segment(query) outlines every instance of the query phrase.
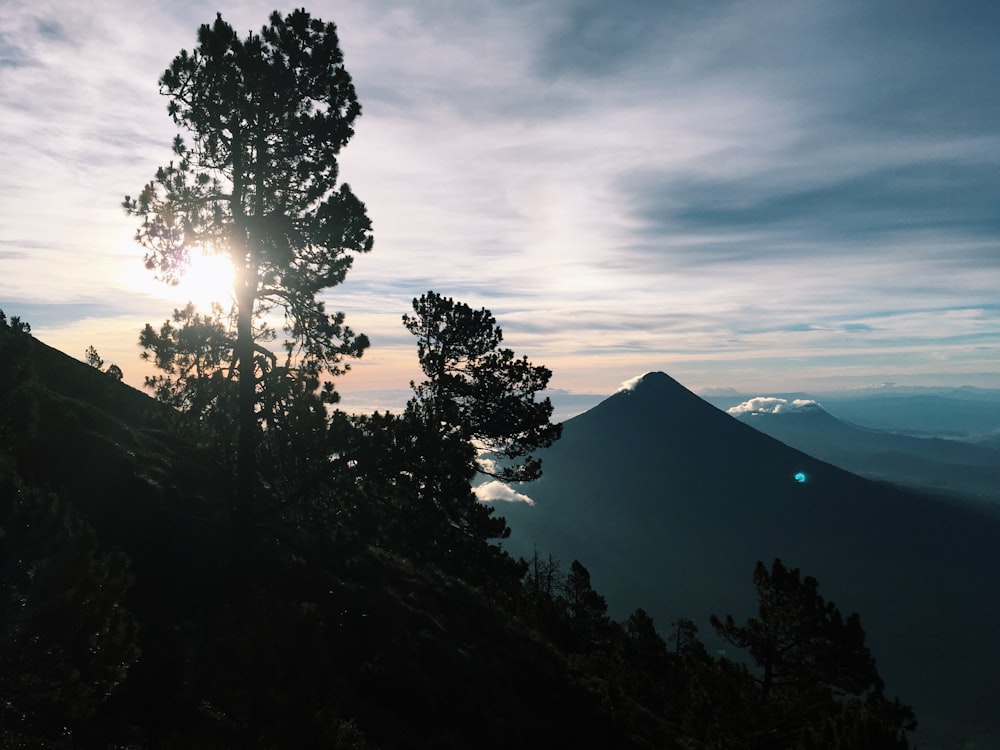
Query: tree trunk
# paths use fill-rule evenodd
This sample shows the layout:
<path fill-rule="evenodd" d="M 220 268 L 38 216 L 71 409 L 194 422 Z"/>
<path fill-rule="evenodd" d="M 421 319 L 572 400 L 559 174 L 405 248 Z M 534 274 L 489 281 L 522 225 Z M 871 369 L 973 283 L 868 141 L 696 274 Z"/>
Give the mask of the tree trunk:
<path fill-rule="evenodd" d="M 236 357 L 238 361 L 239 382 L 237 451 L 235 489 L 232 509 L 234 529 L 238 533 L 245 532 L 255 510 L 257 427 L 255 395 L 255 373 L 252 322 L 255 291 L 253 284 L 256 274 L 253 268 L 245 267 L 239 287 L 238 296 Z"/>

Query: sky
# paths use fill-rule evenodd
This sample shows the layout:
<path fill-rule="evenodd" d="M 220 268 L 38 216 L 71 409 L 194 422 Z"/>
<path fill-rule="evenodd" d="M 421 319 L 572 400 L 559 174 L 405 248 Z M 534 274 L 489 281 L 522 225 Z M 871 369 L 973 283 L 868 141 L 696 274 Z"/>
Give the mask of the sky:
<path fill-rule="evenodd" d="M 377 402 L 418 376 L 415 342 L 400 324 L 413 298 L 430 289 L 495 313 L 510 348 L 553 370 L 552 387 L 568 394 L 611 394 L 629 377 L 662 370 L 696 392 L 821 392 L 876 383 L 1000 387 L 1000 8 L 996 2 L 875 2 L 496 0 L 452 1 L 322 0 L 305 8 L 336 27 L 364 111 L 341 158 L 341 176 L 368 206 L 376 245 L 326 297 L 373 345 L 337 386 L 347 400 Z M 133 237 L 138 222 L 120 209 L 169 159 L 175 132 L 156 81 L 176 54 L 195 45 L 197 28 L 219 12 L 243 35 L 264 25 L 275 3 L 176 0 L 0 1 L 0 309 L 27 320 L 39 339 L 80 359 L 91 344 L 137 388 L 149 370 L 139 359 L 138 332 L 146 322 L 157 323 L 226 274 L 218 267 L 175 289 L 154 280 Z"/>

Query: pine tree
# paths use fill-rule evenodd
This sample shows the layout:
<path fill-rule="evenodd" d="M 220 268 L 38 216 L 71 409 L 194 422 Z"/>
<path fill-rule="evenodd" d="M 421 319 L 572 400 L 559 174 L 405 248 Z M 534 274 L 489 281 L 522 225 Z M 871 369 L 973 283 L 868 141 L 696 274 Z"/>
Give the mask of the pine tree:
<path fill-rule="evenodd" d="M 573 560 L 563 585 L 563 594 L 566 601 L 567 613 L 579 650 L 586 651 L 604 643 L 609 633 L 610 620 L 607 615 L 608 606 L 605 598 L 592 588 L 589 570 L 577 560 Z"/>
<path fill-rule="evenodd" d="M 532 365 L 526 357 L 516 358 L 512 350 L 501 347 L 503 334 L 491 312 L 485 308 L 474 310 L 466 304 L 430 291 L 413 301 L 413 315 L 403 315 L 404 326 L 418 338 L 418 357 L 426 380 L 419 384 L 412 383 L 416 402 L 429 418 L 462 435 L 495 459 L 496 463 L 479 462 L 475 469 L 504 481 L 530 481 L 541 475 L 541 461 L 531 455 L 532 451 L 551 445 L 561 435 L 561 425 L 551 423 L 552 407 L 549 398 L 537 399 L 537 395 L 546 388 L 552 373 L 545 367 Z"/>
<path fill-rule="evenodd" d="M 679 618 L 671 623 L 673 629 L 671 639 L 671 644 L 676 655 L 680 655 L 684 650 L 690 646 L 698 643 L 697 637 L 698 627 L 693 621 L 687 618 Z"/>
<path fill-rule="evenodd" d="M 117 364 L 112 363 L 105 369 L 104 365 L 105 363 L 94 346 L 90 345 L 85 352 L 85 360 L 87 364 L 101 372 L 103 372 L 115 380 L 120 381 L 123 379 L 123 372 Z"/>
<path fill-rule="evenodd" d="M 275 12 L 260 32 L 241 39 L 222 17 L 200 27 L 195 51 L 182 50 L 160 78 L 160 91 L 169 98 L 168 114 L 181 131 L 172 142 L 176 160 L 161 168 L 135 199 L 127 196 L 123 208 L 143 220 L 135 238 L 146 249 L 145 264 L 167 282 L 175 282 L 188 266 L 191 253 L 206 251 L 227 255 L 235 268 L 235 333 L 219 356 L 226 364 L 226 377 L 237 384 L 237 448 L 234 514 L 238 526 L 249 524 L 256 510 L 255 492 L 260 413 L 269 395 L 286 377 L 301 383 L 294 373 L 306 371 L 305 383 L 319 387 L 318 374 L 336 375 L 349 367 L 344 358 L 360 356 L 369 342 L 346 326 L 342 313 L 329 314 L 318 293 L 343 281 L 355 254 L 372 248 L 371 226 L 364 207 L 346 184 L 338 184 L 338 154 L 351 138 L 360 107 L 340 49 L 335 27 L 297 10 L 284 17 Z M 268 332 L 258 322 L 277 310 L 283 314 L 284 363 L 266 347 Z M 329 402 L 336 398 L 329 382 L 322 390 Z"/>
<path fill-rule="evenodd" d="M 104 364 L 104 360 L 99 355 L 95 347 L 91 345 L 87 349 L 85 353 L 85 361 L 91 366 L 98 370 L 102 370 Z"/>
<path fill-rule="evenodd" d="M 527 454 L 534 448 L 549 444 L 558 436 L 560 426 L 550 424 L 551 404 L 535 397 L 551 377 L 549 371 L 498 347 L 503 335 L 489 310 L 473 311 L 469 306 L 430 292 L 413 301 L 414 315 L 403 315 L 404 325 L 418 337 L 418 357 L 427 379 L 420 384 L 410 383 L 415 392 L 401 415 L 379 414 L 347 420 L 352 427 L 334 439 L 336 459 L 330 468 L 341 488 L 353 477 L 355 489 L 381 509 L 378 521 L 369 516 L 366 523 L 376 528 L 377 543 L 418 560 L 430 561 L 471 581 L 516 588 L 524 570 L 492 541 L 506 538 L 510 532 L 504 519 L 495 515 L 493 506 L 478 501 L 470 485 L 477 471 L 507 478 L 531 478 L 539 474 L 540 462 Z M 484 449 L 513 463 L 497 469 L 491 460 L 483 460 Z"/>
<path fill-rule="evenodd" d="M 837 607 L 819 594 L 817 580 L 811 576 L 802 577 L 798 568 L 788 568 L 777 558 L 769 569 L 759 561 L 753 575 L 759 603 L 758 616 L 749 618 L 740 626 L 730 614 L 724 620 L 712 615 L 712 625 L 726 641 L 748 653 L 757 668 L 754 678 L 761 698 L 771 717 L 765 730 L 790 741 L 815 731 L 833 720 L 838 730 L 858 725 L 868 730 L 876 729 L 901 747 L 906 747 L 905 733 L 916 727 L 910 708 L 884 696 L 884 684 L 877 671 L 875 660 L 867 646 L 859 615 L 854 613 L 845 618 Z"/>

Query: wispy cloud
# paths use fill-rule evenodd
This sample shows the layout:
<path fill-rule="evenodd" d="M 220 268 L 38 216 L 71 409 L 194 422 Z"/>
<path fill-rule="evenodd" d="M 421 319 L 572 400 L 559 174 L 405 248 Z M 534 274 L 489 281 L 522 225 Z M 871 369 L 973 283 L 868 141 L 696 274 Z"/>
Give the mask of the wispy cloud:
<path fill-rule="evenodd" d="M 414 373 L 413 342 L 398 323 L 411 298 L 430 288 L 494 310 L 513 349 L 553 368 L 558 389 L 607 393 L 635 373 L 664 369 L 688 385 L 793 388 L 836 377 L 985 383 L 1000 362 L 1000 218 L 994 208 L 1000 200 L 1000 95 L 987 72 L 1000 66 L 1000 53 L 991 32 L 1000 22 L 1000 6 L 974 2 L 958 13 L 946 2 L 857 4 L 756 2 L 607 4 L 586 0 L 414 4 L 382 0 L 310 11 L 336 23 L 364 110 L 355 139 L 343 153 L 341 173 L 367 204 L 376 230 L 375 250 L 357 260 L 346 284 L 328 293 L 332 308 L 345 310 L 353 327 L 371 335 L 374 345 L 342 389 L 403 389 Z M 111 0 L 84 7 L 16 0 L 0 21 L 0 262 L 0 296 L 7 304 L 118 299 L 135 284 L 141 254 L 130 242 L 134 228 L 117 207 L 124 194 L 136 192 L 168 158 L 172 127 L 155 82 L 174 54 L 193 45 L 197 26 L 214 16 L 196 3 L 148 3 L 139 9 Z M 223 10 L 240 31 L 262 26 L 272 7 L 250 0 Z M 142 288 L 142 309 L 170 308 L 169 293 Z M 76 311 L 68 303 L 61 330 L 71 330 Z"/>

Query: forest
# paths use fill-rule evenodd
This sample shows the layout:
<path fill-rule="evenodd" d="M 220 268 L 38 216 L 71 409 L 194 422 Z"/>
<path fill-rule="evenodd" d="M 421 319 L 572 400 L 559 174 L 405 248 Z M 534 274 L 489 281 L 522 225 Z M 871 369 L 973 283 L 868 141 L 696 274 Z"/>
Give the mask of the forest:
<path fill-rule="evenodd" d="M 158 82 L 177 130 L 171 162 L 122 206 L 139 224 L 136 235 L 149 270 L 168 283 L 182 275 L 192 253 L 207 248 L 230 259 L 237 274 L 232 304 L 200 311 L 190 304 L 138 333 L 143 356 L 155 369 L 144 395 L 123 384 L 118 364 L 106 365 L 92 346 L 81 363 L 36 341 L 27 322 L 0 312 L 0 689 L 0 746 L 62 748 L 479 748 L 565 746 L 587 748 L 906 748 L 917 720 L 909 707 L 886 695 L 858 613 L 846 614 L 820 594 L 819 582 L 791 561 L 767 560 L 746 573 L 760 605 L 755 617 L 712 614 L 711 627 L 734 648 L 724 656 L 705 649 L 693 619 L 656 624 L 642 608 L 615 622 L 582 560 L 560 561 L 543 550 L 515 559 L 503 547 L 508 523 L 471 490 L 478 473 L 507 482 L 531 482 L 544 470 L 536 454 L 561 436 L 545 392 L 552 372 L 503 346 L 503 332 L 492 312 L 422 289 L 400 324 L 413 335 L 422 376 L 401 413 L 350 414 L 338 408 L 335 382 L 370 345 L 328 306 L 329 290 L 345 281 L 355 256 L 374 250 L 373 228 L 362 201 L 339 179 L 337 156 L 350 140 L 361 109 L 333 26 L 299 9 L 242 38 L 219 16 L 199 29 L 196 49 L 178 53 Z"/>

